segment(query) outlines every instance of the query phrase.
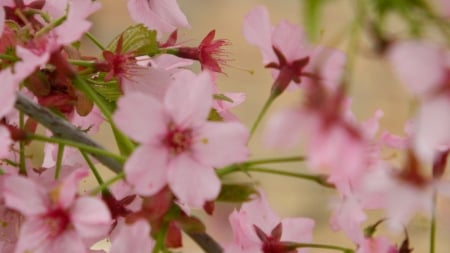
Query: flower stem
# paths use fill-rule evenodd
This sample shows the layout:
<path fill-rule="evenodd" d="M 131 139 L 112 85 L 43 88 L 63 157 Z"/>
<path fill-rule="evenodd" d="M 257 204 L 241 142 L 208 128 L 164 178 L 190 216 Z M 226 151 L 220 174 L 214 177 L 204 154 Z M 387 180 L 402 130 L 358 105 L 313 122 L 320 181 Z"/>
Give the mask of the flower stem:
<path fill-rule="evenodd" d="M 57 158 L 56 163 L 55 173 L 54 177 L 56 181 L 59 178 L 62 165 L 62 162 L 64 153 L 65 145 L 60 143 L 61 144 L 58 144 Z"/>
<path fill-rule="evenodd" d="M 306 157 L 300 156 L 292 156 L 294 157 L 290 157 L 272 158 L 256 160 L 250 160 L 246 162 L 242 163 L 248 166 L 253 165 L 263 164 L 278 163 L 297 162 L 306 160 Z"/>
<path fill-rule="evenodd" d="M 95 66 L 95 62 L 90 60 L 89 61 L 76 59 L 69 59 L 68 62 L 74 65 L 85 67 L 93 67 Z"/>
<path fill-rule="evenodd" d="M 98 148 L 87 145 L 77 142 L 65 139 L 63 139 L 55 137 L 48 137 L 40 135 L 32 134 L 27 134 L 27 139 L 53 143 L 62 144 L 80 149 L 84 151 L 89 153 L 96 154 L 113 158 L 122 163 L 125 162 L 126 158 L 120 155 L 115 154 L 103 149 Z"/>
<path fill-rule="evenodd" d="M 309 243 L 296 243 L 292 246 L 294 246 L 297 248 L 314 248 L 327 249 L 340 251 L 346 253 L 354 253 L 354 250 L 352 249 L 334 245 L 319 244 Z"/>
<path fill-rule="evenodd" d="M 105 51 L 105 48 L 91 33 L 87 32 L 85 34 L 91 41 L 92 42 L 100 49 L 103 51 Z"/>
<path fill-rule="evenodd" d="M 435 249 L 436 233 L 436 207 L 437 197 L 436 190 L 433 190 L 431 215 L 432 215 L 430 223 L 430 248 L 429 252 L 431 253 L 435 253 Z"/>
<path fill-rule="evenodd" d="M 103 183 L 94 189 L 90 192 L 90 195 L 96 195 L 99 193 L 104 191 L 108 189 L 109 186 L 120 180 L 124 178 L 125 176 L 124 172 L 120 172 L 114 177 Z"/>
<path fill-rule="evenodd" d="M 90 169 L 94 175 L 94 176 L 99 184 L 99 185 L 103 185 L 104 183 L 104 182 L 100 174 L 90 158 L 84 151 L 80 150 L 80 152 L 88 165 Z"/>
<path fill-rule="evenodd" d="M 35 36 L 38 37 L 46 33 L 47 33 L 56 27 L 62 24 L 67 18 L 67 16 L 66 15 L 59 18 L 45 26 L 43 28 L 36 32 Z"/>
<path fill-rule="evenodd" d="M 271 95 L 266 101 L 263 107 L 259 113 L 250 131 L 250 138 L 252 137 L 254 133 L 268 109 L 271 105 L 277 96 L 275 96 Z"/>
<path fill-rule="evenodd" d="M 327 182 L 326 183 L 326 178 L 324 176 L 320 175 L 312 175 L 301 173 L 290 172 L 272 169 L 267 168 L 255 167 L 248 167 L 250 168 L 245 168 L 246 171 L 253 172 L 257 172 L 271 174 L 286 176 L 292 177 L 299 178 L 312 181 L 329 188 L 333 188 L 335 187 Z"/>

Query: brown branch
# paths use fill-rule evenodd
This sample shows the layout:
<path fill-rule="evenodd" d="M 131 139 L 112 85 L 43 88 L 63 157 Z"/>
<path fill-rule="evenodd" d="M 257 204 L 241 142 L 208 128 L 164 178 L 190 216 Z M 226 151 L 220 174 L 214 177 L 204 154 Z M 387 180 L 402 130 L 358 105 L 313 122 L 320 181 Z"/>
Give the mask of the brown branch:
<path fill-rule="evenodd" d="M 104 149 L 103 147 L 91 139 L 83 132 L 62 118 L 56 115 L 49 110 L 35 103 L 20 93 L 18 92 L 15 107 L 47 128 L 56 136 L 60 138 L 80 143 L 100 149 Z M 221 253 L 224 251 L 221 247 L 211 236 L 206 233 L 193 233 L 185 232 L 207 253 Z M 123 165 L 115 159 L 98 154 L 94 154 L 90 154 L 97 159 L 101 163 L 113 171 L 119 173 L 123 171 Z"/>

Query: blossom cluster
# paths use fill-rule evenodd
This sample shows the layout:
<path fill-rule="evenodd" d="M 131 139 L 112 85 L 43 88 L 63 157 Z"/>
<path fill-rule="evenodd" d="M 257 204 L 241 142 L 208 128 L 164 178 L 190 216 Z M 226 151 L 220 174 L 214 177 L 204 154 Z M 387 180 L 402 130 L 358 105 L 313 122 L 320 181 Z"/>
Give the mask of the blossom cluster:
<path fill-rule="evenodd" d="M 302 253 L 314 248 L 360 253 L 411 253 L 409 237 L 398 243 L 376 232 L 377 226 L 385 226 L 395 232 L 403 232 L 404 228 L 417 213 L 423 212 L 435 222 L 437 197 L 450 197 L 450 186 L 446 173 L 447 156 L 450 151 L 450 88 L 450 54 L 448 47 L 425 39 L 391 38 L 379 29 L 371 34 L 376 43 L 384 47 L 375 51 L 387 59 L 394 73 L 417 100 L 417 111 L 405 127 L 405 136 L 397 136 L 386 130 L 380 133 L 380 120 L 385 112 L 378 110 L 367 120 L 360 122 L 352 112 L 349 91 L 351 66 L 356 48 L 346 51 L 312 43 L 302 27 L 285 20 L 272 26 L 268 10 L 263 5 L 251 9 L 243 19 L 243 37 L 261 51 L 263 66 L 271 71 L 273 83 L 267 102 L 252 127 L 247 127 L 229 110 L 245 101 L 246 94 L 236 92 L 222 93 L 217 85 L 217 76 L 224 73 L 229 60 L 226 48 L 231 42 L 226 39 L 215 39 L 215 30 L 208 33 L 196 47 L 179 41 L 177 30 L 191 27 L 176 0 L 127 0 L 128 13 L 135 24 L 119 34 L 107 45 L 101 45 L 89 31 L 92 25 L 89 16 L 101 9 L 101 3 L 91 0 L 2 0 L 0 8 L 0 220 L 0 251 L 17 253 L 104 252 L 91 247 L 104 238 L 110 241 L 108 252 L 169 252 L 182 246 L 182 232 L 188 233 L 207 253 Z M 227 174 L 261 172 L 280 174 L 284 172 L 254 167 L 258 164 L 304 160 L 310 172 L 294 176 L 315 182 L 336 192 L 336 198 L 330 208 L 330 228 L 345 233 L 353 247 L 348 248 L 314 241 L 313 233 L 316 221 L 310 217 L 280 218 L 270 206 L 263 189 L 254 184 L 230 181 Z M 269 106 L 284 93 L 294 91 L 302 93 L 303 101 L 270 117 L 265 130 L 265 142 L 268 147 L 292 148 L 302 141 L 306 144 L 306 154 L 293 159 L 283 158 L 250 160 L 249 142 Z M 243 204 L 230 214 L 228 223 L 233 233 L 231 240 L 220 244 L 211 239 L 205 225 L 191 209 L 213 214 L 216 202 L 221 201 Z M 119 151 L 113 153 L 92 141 L 89 136 L 97 132 L 102 124 L 110 126 Z M 85 55 L 80 46 L 82 37 L 90 40 L 100 49 L 98 56 Z M 399 166 L 382 156 L 382 150 L 389 148 L 405 155 Z M 80 182 L 90 174 L 96 178 L 99 187 L 83 192 L 78 191 Z M 29 143 L 44 142 L 42 162 L 37 163 Z M 112 180 L 104 180 L 97 169 L 101 162 L 117 174 Z M 432 17 L 448 33 L 448 11 Z M 369 225 L 368 210 L 380 210 L 384 215 Z M 198 72 L 191 66 L 197 63 L 201 66 Z M 442 1 L 442 6 L 448 6 L 448 1 Z"/>

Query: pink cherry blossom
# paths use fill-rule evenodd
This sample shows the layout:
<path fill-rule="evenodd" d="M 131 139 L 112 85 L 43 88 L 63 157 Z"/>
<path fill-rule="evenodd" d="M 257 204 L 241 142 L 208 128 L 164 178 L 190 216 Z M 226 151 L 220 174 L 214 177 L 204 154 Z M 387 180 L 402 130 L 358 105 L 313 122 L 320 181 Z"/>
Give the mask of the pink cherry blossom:
<path fill-rule="evenodd" d="M 138 23 L 142 23 L 150 29 L 153 30 L 157 30 L 159 37 L 161 33 L 168 33 L 172 32 L 178 28 L 184 27 L 189 28 L 190 26 L 185 15 L 183 13 L 179 7 L 176 0 L 167 0 L 163 1 L 157 0 L 128 0 L 128 9 L 131 17 L 134 21 Z"/>
<path fill-rule="evenodd" d="M 152 252 L 154 246 L 154 242 L 150 234 L 150 226 L 147 221 L 143 220 L 139 220 L 134 223 L 130 225 L 123 225 L 115 238 L 113 239 L 111 247 L 110 252 L 111 253 L 146 252 Z"/>
<path fill-rule="evenodd" d="M 154 98 L 144 94 L 134 93 L 127 94 L 118 101 L 118 109 L 115 114 L 114 118 L 119 128 L 142 145 L 136 149 L 125 165 L 125 170 L 127 181 L 134 186 L 136 193 L 144 195 L 150 195 L 158 193 L 167 183 L 180 201 L 195 207 L 201 207 L 205 201 L 211 200 L 218 196 L 220 186 L 220 182 L 212 168 L 219 167 L 245 160 L 248 155 L 246 144 L 248 132 L 244 126 L 236 122 L 206 122 L 212 104 L 211 79 L 207 73 L 202 73 L 197 77 L 192 74 L 178 75 L 176 80 L 170 86 L 162 103 Z"/>
<path fill-rule="evenodd" d="M 441 146 L 450 144 L 450 133 L 446 127 L 450 122 L 450 115 L 447 113 L 450 108 L 450 95 L 449 91 L 450 69 L 450 52 L 433 44 L 417 41 L 406 41 L 404 42 L 398 42 L 391 50 L 389 56 L 395 70 L 400 79 L 411 91 L 414 95 L 418 96 L 421 102 L 415 121 L 415 133 L 412 139 L 414 148 L 421 159 L 427 162 L 431 162 L 435 153 Z"/>
<path fill-rule="evenodd" d="M 26 218 L 20 229 L 20 233 L 15 252 L 18 253 L 28 252 L 45 253 L 72 252 L 77 253 L 84 252 L 88 252 L 88 245 L 85 244 L 84 240 L 98 240 L 107 234 L 111 223 L 111 217 L 107 208 L 100 200 L 90 197 L 77 197 L 77 183 L 89 173 L 85 170 L 77 170 L 49 192 L 44 188 L 32 180 L 19 176 L 9 176 L 4 185 L 4 197 L 7 206 L 23 214 Z"/>
<path fill-rule="evenodd" d="M 305 77 L 316 79 L 318 78 L 329 86 L 335 86 L 339 83 L 343 67 L 345 63 L 345 55 L 338 51 L 322 47 L 314 47 L 309 45 L 303 30 L 299 27 L 286 21 L 281 21 L 277 26 L 272 27 L 267 9 L 263 6 L 259 6 L 250 11 L 245 18 L 243 31 L 245 37 L 249 43 L 258 47 L 261 51 L 263 58 L 263 62 L 267 68 L 274 69 L 273 74 L 275 81 L 271 92 L 276 95 L 283 92 L 289 85 L 293 86 L 302 82 Z"/>
<path fill-rule="evenodd" d="M 314 220 L 307 218 L 288 218 L 280 219 L 270 207 L 268 202 L 264 194 L 260 192 L 259 196 L 250 202 L 244 203 L 239 211 L 235 210 L 229 217 L 233 232 L 233 241 L 225 247 L 225 253 L 236 253 L 275 252 L 279 253 L 286 252 L 293 252 L 284 247 L 290 242 L 299 243 L 308 243 L 312 241 L 313 236 L 312 232 L 314 225 Z M 305 249 L 301 249 L 294 252 L 305 252 Z"/>

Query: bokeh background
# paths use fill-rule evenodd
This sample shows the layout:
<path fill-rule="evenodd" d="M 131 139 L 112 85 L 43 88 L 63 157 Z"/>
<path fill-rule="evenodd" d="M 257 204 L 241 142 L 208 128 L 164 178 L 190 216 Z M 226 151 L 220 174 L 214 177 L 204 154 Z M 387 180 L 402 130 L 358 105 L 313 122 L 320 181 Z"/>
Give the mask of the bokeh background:
<path fill-rule="evenodd" d="M 232 43 L 227 49 L 231 58 L 230 67 L 225 68 L 226 75 L 220 75 L 218 82 L 219 88 L 223 91 L 245 92 L 248 98 L 243 104 L 233 110 L 243 123 L 250 127 L 268 95 L 272 80 L 267 70 L 263 67 L 258 49 L 246 43 L 242 33 L 242 24 L 244 15 L 255 6 L 263 4 L 269 9 L 273 25 L 283 19 L 302 25 L 302 7 L 301 0 L 285 0 L 281 1 L 259 0 L 177 0 L 193 28 L 179 32 L 179 39 L 191 45 L 197 45 L 210 30 L 216 29 L 216 37 L 228 39 Z M 363 37 L 353 76 L 350 92 L 352 99 L 352 109 L 359 120 L 368 119 L 378 109 L 384 110 L 384 116 L 381 121 L 381 128 L 402 135 L 405 120 L 413 115 L 411 98 L 395 78 L 386 61 L 373 54 L 367 41 Z M 315 219 L 317 223 L 314 235 L 314 243 L 337 244 L 352 247 L 351 243 L 340 233 L 329 231 L 328 222 L 330 211 L 330 200 L 335 197 L 333 192 L 318 185 L 298 179 L 257 174 L 252 174 L 251 178 L 241 175 L 236 175 L 227 179 L 259 184 L 266 192 L 273 209 L 282 217 L 304 216 Z M 346 37 L 344 32 L 351 22 L 354 13 L 350 1 L 335 0 L 326 5 L 322 18 L 320 43 L 345 50 Z M 92 17 L 94 25 L 91 31 L 102 43 L 106 44 L 132 23 L 127 13 L 126 0 L 102 0 L 103 8 Z M 224 244 L 231 239 L 227 218 L 229 214 L 236 206 L 228 204 L 219 204 L 213 217 L 204 217 L 210 225 L 207 231 Z M 428 252 L 428 244 L 429 226 L 426 218 L 419 216 L 408 227 L 410 241 L 416 253 Z M 250 144 L 252 159 L 288 155 L 303 155 L 301 146 L 293 150 L 275 150 L 266 148 L 261 140 L 266 117 Z M 438 253 L 450 253 L 450 208 L 444 201 L 440 201 L 439 209 L 438 238 Z M 295 104 L 301 98 L 301 92 L 289 92 L 276 101 L 270 110 L 269 114 Z M 109 148 L 114 149 L 113 139 L 105 126 L 96 138 Z M 292 164 L 273 167 L 287 170 L 308 172 L 303 163 L 293 163 Z M 186 237 L 184 249 L 174 251 L 188 253 L 203 252 Z M 93 56 L 101 53 L 87 41 L 82 44 Z M 387 234 L 400 243 L 404 235 Z M 324 250 L 311 250 L 312 253 L 331 252 Z M 400 34 L 404 32 L 401 27 L 396 32 Z M 254 71 L 253 75 L 241 68 Z M 105 170 L 105 176 L 111 175 Z"/>

